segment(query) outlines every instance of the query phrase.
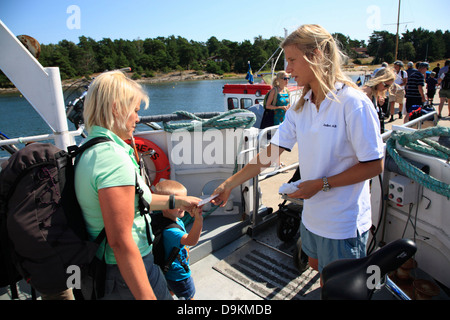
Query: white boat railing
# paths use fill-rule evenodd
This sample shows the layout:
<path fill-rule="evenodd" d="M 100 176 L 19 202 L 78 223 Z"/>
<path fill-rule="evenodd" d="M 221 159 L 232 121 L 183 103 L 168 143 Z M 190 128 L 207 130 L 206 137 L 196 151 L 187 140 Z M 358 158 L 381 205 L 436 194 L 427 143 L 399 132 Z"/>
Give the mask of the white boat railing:
<path fill-rule="evenodd" d="M 435 110 L 416 119 L 410 121 L 402 125 L 398 126 L 393 126 L 392 129 L 382 134 L 382 137 L 383 141 L 387 141 L 391 135 L 393 131 L 404 130 L 409 130 L 407 131 L 415 130 L 412 127 L 416 125 L 419 127 L 416 129 L 421 129 L 423 122 L 428 120 L 429 122 L 429 118 L 433 117 L 433 125 L 437 125 L 437 113 Z"/>
<path fill-rule="evenodd" d="M 22 137 L 10 139 L 0 140 L 0 146 L 8 145 L 21 144 L 26 144 L 32 142 L 44 141 L 49 140 L 55 140 L 59 135 L 55 133 L 51 134 L 45 134 L 33 136 Z M 80 136 L 83 132 L 84 127 L 80 127 L 79 129 L 75 131 L 71 131 L 67 132 L 67 135 L 74 137 Z"/>
<path fill-rule="evenodd" d="M 74 144 L 74 139 L 69 133 L 64 102 L 59 68 L 55 67 L 44 68 L 39 62 L 12 33 L 0 19 L 0 46 L 2 50 L 0 57 L 0 68 L 3 72 L 28 101 L 54 132 L 55 145 L 62 149 L 66 149 L 70 145 Z"/>

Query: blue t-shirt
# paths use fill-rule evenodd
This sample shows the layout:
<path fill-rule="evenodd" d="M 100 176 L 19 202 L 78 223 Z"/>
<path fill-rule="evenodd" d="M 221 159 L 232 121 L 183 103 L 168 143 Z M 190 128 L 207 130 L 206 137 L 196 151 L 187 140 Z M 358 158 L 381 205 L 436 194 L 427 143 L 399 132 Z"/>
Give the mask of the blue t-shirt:
<path fill-rule="evenodd" d="M 180 281 L 190 277 L 191 273 L 189 268 L 187 272 L 180 262 L 183 262 L 187 267 L 189 264 L 189 247 L 181 244 L 181 239 L 186 233 L 185 225 L 181 219 L 177 219 L 177 224 L 181 226 L 182 230 L 178 228 L 170 228 L 163 231 L 163 236 L 165 255 L 165 259 L 168 259 L 170 253 L 174 247 L 182 248 L 179 253 L 180 261 L 177 259 L 173 262 L 168 271 L 165 275 L 167 279 L 174 281 Z"/>

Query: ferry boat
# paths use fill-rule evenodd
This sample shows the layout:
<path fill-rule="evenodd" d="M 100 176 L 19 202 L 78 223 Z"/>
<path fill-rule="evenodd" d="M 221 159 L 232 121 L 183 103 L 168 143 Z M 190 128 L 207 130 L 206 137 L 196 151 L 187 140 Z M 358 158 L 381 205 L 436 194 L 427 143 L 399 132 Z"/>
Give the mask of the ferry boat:
<path fill-rule="evenodd" d="M 265 83 L 263 79 L 260 83 L 255 83 L 251 84 L 247 83 L 241 84 L 226 84 L 223 86 L 224 106 L 224 111 L 239 109 L 246 109 L 252 111 L 256 116 L 256 120 L 253 127 L 259 128 L 264 110 L 263 106 L 263 102 L 266 95 L 272 89 L 272 85 Z M 290 104 L 294 105 L 296 101 L 300 98 L 302 92 L 302 88 L 290 83 L 287 87 L 290 94 Z"/>
<path fill-rule="evenodd" d="M 423 153 L 388 140 L 397 133 L 412 131 L 420 134 L 422 130 L 410 128 L 427 123 L 434 127 L 437 120 L 436 111 L 430 113 L 383 134 L 383 139 L 387 141 L 386 164 L 383 174 L 372 182 L 373 233 L 370 240 L 373 245 L 369 260 L 356 260 L 344 269 L 358 270 L 349 274 L 338 270 L 334 273 L 342 289 L 334 290 L 320 287 L 318 274 L 308 267 L 301 252 L 301 237 L 298 233 L 302 201 L 278 195 L 280 180 L 274 184 L 270 179 L 280 179 L 286 183 L 290 177 L 278 173 L 293 171 L 299 165 L 295 161 L 284 167 L 273 167 L 233 190 L 228 206 L 221 208 L 203 206 L 205 218 L 202 235 L 198 245 L 190 249 L 190 259 L 199 299 L 317 299 L 329 297 L 331 291 L 335 298 L 376 298 L 378 293 L 382 299 L 411 299 L 423 293 L 419 287 L 420 282 L 434 294 L 433 299 L 446 299 L 450 285 L 450 233 L 449 196 L 437 193 L 408 176 L 404 167 L 388 157 L 392 148 L 407 165 L 412 163 L 448 188 L 450 173 L 448 159 Z M 165 156 L 163 162 L 157 163 L 148 156 L 150 179 L 167 178 L 179 181 L 186 186 L 189 195 L 208 197 L 215 187 L 247 163 L 268 143 L 267 134 L 277 131 L 277 126 L 260 130 L 254 126 L 255 114 L 240 107 L 258 104 L 271 87 L 267 84 L 224 86 L 225 113 L 208 115 L 208 119 L 188 114 L 169 115 L 140 120 L 147 123 L 163 122 L 163 127 L 136 132 L 135 137 L 140 141 L 142 149 L 156 149 Z M 57 147 L 64 149 L 76 143 L 75 137 L 83 135 L 83 126 L 74 131 L 69 130 L 60 76 L 58 68 L 44 68 L 39 63 L 0 20 L 0 68 L 15 85 L 46 122 L 53 134 L 0 140 L 0 146 L 52 139 Z M 367 263 L 384 265 L 380 281 L 370 288 L 357 275 L 368 278 Z M 279 209 L 262 204 L 269 195 L 277 195 L 280 200 Z M 363 293 L 355 291 L 349 296 L 338 294 L 352 288 L 356 281 Z M 190 120 L 179 127 L 172 123 L 176 119 Z M 10 299 L 10 293 L 5 288 L 1 298 Z M 171 167 L 161 177 L 161 166 Z M 410 266 L 400 265 L 400 261 L 413 261 Z M 228 109 L 229 97 L 233 102 L 233 110 Z M 248 95 L 253 95 L 255 100 L 246 103 Z M 219 146 L 212 136 L 223 141 Z M 234 98 L 240 103 L 244 98 L 243 104 L 234 104 Z M 24 293 L 19 298 L 31 298 Z M 448 138 L 448 129 L 442 135 Z M 213 129 L 204 130 L 208 126 Z"/>

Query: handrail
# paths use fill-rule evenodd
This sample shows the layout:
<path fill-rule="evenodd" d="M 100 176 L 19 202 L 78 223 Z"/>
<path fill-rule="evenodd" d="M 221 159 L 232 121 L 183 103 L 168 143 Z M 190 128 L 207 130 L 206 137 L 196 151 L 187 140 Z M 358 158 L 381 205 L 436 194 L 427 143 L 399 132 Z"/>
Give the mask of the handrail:
<path fill-rule="evenodd" d="M 434 117 L 434 123 L 436 126 L 437 120 L 437 113 L 436 111 L 432 111 L 418 118 L 399 126 L 394 126 L 397 128 L 409 128 L 414 125 L 418 124 L 418 129 L 421 129 L 422 122 L 432 116 Z M 389 130 L 381 135 L 383 141 L 387 141 L 391 135 L 394 130 Z"/>
<path fill-rule="evenodd" d="M 48 140 L 52 139 L 55 140 L 61 134 L 54 133 L 52 134 L 47 134 L 32 136 L 15 138 L 11 139 L 0 140 L 0 146 L 7 145 L 19 144 L 20 143 L 24 144 L 30 142 L 34 142 Z M 75 131 L 71 131 L 67 132 L 68 135 L 73 137 L 78 136 L 80 136 L 83 132 L 84 127 L 80 127 L 79 129 Z"/>

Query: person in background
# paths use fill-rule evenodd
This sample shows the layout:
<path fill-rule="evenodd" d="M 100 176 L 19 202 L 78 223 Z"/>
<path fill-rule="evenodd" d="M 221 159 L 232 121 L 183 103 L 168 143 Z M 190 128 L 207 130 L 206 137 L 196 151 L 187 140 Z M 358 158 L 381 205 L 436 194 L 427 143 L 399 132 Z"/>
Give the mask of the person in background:
<path fill-rule="evenodd" d="M 411 74 L 415 71 L 416 71 L 418 70 L 414 68 L 414 64 L 411 60 L 410 62 L 408 62 L 406 71 L 407 73 L 408 78 L 409 78 Z"/>
<path fill-rule="evenodd" d="M 440 96 L 440 102 L 438 110 L 438 117 L 441 118 L 442 116 L 442 112 L 445 101 L 449 99 L 450 97 L 450 72 L 449 68 L 447 68 L 447 72 L 441 74 L 441 75 L 438 80 L 438 84 L 440 85 L 439 98 Z M 450 107 L 448 107 L 449 111 L 449 117 L 450 115 Z"/>
<path fill-rule="evenodd" d="M 403 66 L 404 65 L 402 61 L 395 61 L 394 64 L 394 72 L 396 76 L 394 84 L 389 91 L 389 99 L 390 117 L 389 122 L 394 121 L 395 107 L 395 103 L 398 103 L 399 107 L 398 115 L 399 113 L 399 119 L 401 119 L 403 110 L 405 94 L 405 86 L 407 82 L 408 76 L 406 71 L 402 70 Z"/>
<path fill-rule="evenodd" d="M 433 105 L 433 101 L 436 91 L 437 84 L 438 82 L 436 78 L 436 73 L 433 71 L 430 76 L 426 81 L 427 87 L 427 100 L 430 105 Z"/>
<path fill-rule="evenodd" d="M 201 234 L 203 223 L 202 208 L 195 208 L 193 213 L 195 218 L 191 230 L 187 233 L 182 219 L 185 213 L 182 209 L 166 209 L 162 210 L 163 217 L 167 218 L 178 224 L 182 228 L 169 228 L 164 230 L 162 238 L 164 243 L 165 253 L 165 259 L 168 260 L 173 248 L 176 248 L 180 250 L 176 258 L 172 263 L 169 269 L 165 275 L 169 288 L 178 298 L 188 300 L 194 299 L 195 291 L 195 287 L 189 266 L 189 246 L 193 246 L 197 244 Z M 155 187 L 154 193 L 164 195 L 187 196 L 187 189 L 179 182 L 171 180 L 162 180 Z"/>
<path fill-rule="evenodd" d="M 376 73 L 380 70 L 384 68 L 387 68 L 388 67 L 388 63 L 387 62 L 383 62 L 380 67 L 374 70 L 371 76 L 371 78 L 375 77 Z"/>
<path fill-rule="evenodd" d="M 440 69 L 440 63 L 437 63 L 437 66 L 431 71 L 435 72 L 436 76 L 436 78 L 438 77 Z"/>
<path fill-rule="evenodd" d="M 270 145 L 264 149 L 242 169 L 222 183 L 213 193 L 218 195 L 212 202 L 217 205 L 225 206 L 233 188 L 254 177 L 279 158 L 280 153 L 291 150 L 297 143 L 301 182 L 289 197 L 304 199 L 301 227 L 302 249 L 309 257 L 309 265 L 320 273 L 325 265 L 337 259 L 365 257 L 368 232 L 372 224 L 370 203 L 369 180 L 382 172 L 384 151 L 377 114 L 370 99 L 343 73 L 341 66 L 344 57 L 331 34 L 319 25 L 303 25 L 287 37 L 281 44 L 288 64 L 286 70 L 296 81 L 298 85 L 304 87 L 302 95 L 298 102 L 286 112 L 286 118 L 272 138 Z"/>
<path fill-rule="evenodd" d="M 449 70 L 450 64 L 450 60 L 446 60 L 444 64 L 444 65 L 445 66 L 440 69 L 438 74 L 437 75 L 438 80 L 440 77 L 441 79 L 442 74 L 447 73 Z"/>
<path fill-rule="evenodd" d="M 409 113 L 413 111 L 416 106 L 422 106 L 426 102 L 426 98 L 424 90 L 425 82 L 425 74 L 429 67 L 429 64 L 426 62 L 420 62 L 418 65 L 418 70 L 414 71 L 408 78 L 408 81 L 406 87 L 406 111 L 407 113 L 404 119 L 404 123 L 409 122 Z"/>
<path fill-rule="evenodd" d="M 381 126 L 381 133 L 384 133 L 384 115 L 381 106 L 385 105 L 386 97 L 386 93 L 389 89 L 394 83 L 395 78 L 395 74 L 391 70 L 387 68 L 383 68 L 377 72 L 374 78 L 372 78 L 366 83 L 362 89 L 367 95 L 372 102 L 374 106 L 377 111 Z"/>
<path fill-rule="evenodd" d="M 97 252 L 97 257 L 106 259 L 106 282 L 104 299 L 171 299 L 163 273 L 154 263 L 151 241 L 154 235 L 146 233 L 145 217 L 140 214 L 136 189 L 136 182 L 143 192 L 143 197 L 150 205 L 150 210 L 160 210 L 170 208 L 180 208 L 191 212 L 201 199 L 187 196 L 152 195 L 149 188 L 139 173 L 139 166 L 134 156 L 133 150 L 125 141 L 132 138 L 136 125 L 139 121 L 138 112 L 142 104 L 147 107 L 148 97 L 140 85 L 118 70 L 100 74 L 90 85 L 84 105 L 84 118 L 89 140 L 95 137 L 108 137 L 111 141 L 98 144 L 85 151 L 78 159 L 75 170 L 75 191 L 85 219 L 88 234 L 93 241 L 104 228 L 106 232 L 107 244 L 103 243 Z"/>
<path fill-rule="evenodd" d="M 289 91 L 287 87 L 290 77 L 285 71 L 277 72 L 276 78 L 274 79 L 272 84 L 273 88 L 268 94 L 269 94 L 266 105 L 266 108 L 270 110 L 274 110 L 274 125 L 278 125 L 282 123 L 285 117 L 285 113 L 290 107 Z"/>

